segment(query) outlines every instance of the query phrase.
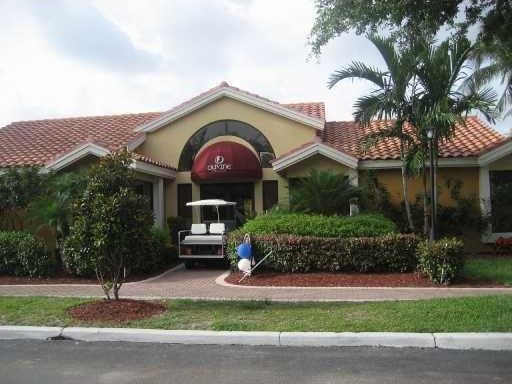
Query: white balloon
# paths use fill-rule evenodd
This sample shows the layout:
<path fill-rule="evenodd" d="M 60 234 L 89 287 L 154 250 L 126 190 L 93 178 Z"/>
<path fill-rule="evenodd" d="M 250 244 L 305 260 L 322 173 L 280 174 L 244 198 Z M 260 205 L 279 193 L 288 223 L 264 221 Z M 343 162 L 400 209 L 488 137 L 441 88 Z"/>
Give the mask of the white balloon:
<path fill-rule="evenodd" d="M 243 272 L 246 272 L 250 271 L 251 267 L 251 263 L 250 260 L 246 259 L 241 259 L 238 263 L 238 269 Z"/>

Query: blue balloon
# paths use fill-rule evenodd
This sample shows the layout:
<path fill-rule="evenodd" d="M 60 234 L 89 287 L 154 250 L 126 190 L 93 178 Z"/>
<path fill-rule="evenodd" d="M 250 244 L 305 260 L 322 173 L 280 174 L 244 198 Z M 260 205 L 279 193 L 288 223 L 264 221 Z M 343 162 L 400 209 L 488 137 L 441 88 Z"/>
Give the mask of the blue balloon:
<path fill-rule="evenodd" d="M 237 253 L 240 259 L 250 259 L 251 257 L 252 252 L 251 245 L 247 243 L 241 243 L 237 248 Z"/>

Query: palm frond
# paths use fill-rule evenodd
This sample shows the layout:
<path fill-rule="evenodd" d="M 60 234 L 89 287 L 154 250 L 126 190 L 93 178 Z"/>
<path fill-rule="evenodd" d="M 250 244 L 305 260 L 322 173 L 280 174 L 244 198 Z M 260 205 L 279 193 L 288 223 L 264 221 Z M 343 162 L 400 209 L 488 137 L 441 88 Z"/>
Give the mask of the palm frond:
<path fill-rule="evenodd" d="M 370 66 L 362 62 L 354 61 L 349 65 L 341 69 L 334 72 L 329 78 L 328 84 L 328 88 L 331 89 L 339 82 L 346 79 L 363 79 L 369 81 L 375 85 L 380 88 L 386 88 L 388 85 L 386 78 L 388 73 L 383 72 L 376 68 Z"/>

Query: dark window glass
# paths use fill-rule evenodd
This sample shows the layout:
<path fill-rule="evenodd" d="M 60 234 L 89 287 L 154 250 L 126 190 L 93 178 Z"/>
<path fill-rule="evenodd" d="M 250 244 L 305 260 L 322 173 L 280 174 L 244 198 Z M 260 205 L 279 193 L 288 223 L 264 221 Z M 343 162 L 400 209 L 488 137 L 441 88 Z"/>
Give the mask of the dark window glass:
<path fill-rule="evenodd" d="M 491 206 L 492 226 L 492 231 L 496 233 L 505 232 L 512 232 L 512 171 L 490 171 Z"/>
<path fill-rule="evenodd" d="M 135 185 L 135 191 L 139 194 L 145 197 L 148 202 L 148 206 L 150 210 L 153 210 L 153 183 L 145 181 L 137 181 Z"/>
<path fill-rule="evenodd" d="M 232 120 L 216 121 L 205 126 L 192 135 L 182 151 L 179 162 L 179 171 L 190 171 L 195 157 L 203 145 L 214 138 L 221 136 L 235 136 L 241 138 L 250 143 L 257 153 L 261 154 L 262 167 L 267 168 L 271 167 L 270 161 L 275 157 L 274 152 L 267 138 L 257 129 L 245 123 Z"/>
<path fill-rule="evenodd" d="M 186 203 L 192 201 L 192 184 L 188 183 L 189 184 L 178 184 L 178 212 L 178 216 L 189 219 L 192 218 L 192 207 L 186 206 Z"/>
<path fill-rule="evenodd" d="M 263 181 L 263 209 L 267 211 L 278 204 L 278 181 Z"/>

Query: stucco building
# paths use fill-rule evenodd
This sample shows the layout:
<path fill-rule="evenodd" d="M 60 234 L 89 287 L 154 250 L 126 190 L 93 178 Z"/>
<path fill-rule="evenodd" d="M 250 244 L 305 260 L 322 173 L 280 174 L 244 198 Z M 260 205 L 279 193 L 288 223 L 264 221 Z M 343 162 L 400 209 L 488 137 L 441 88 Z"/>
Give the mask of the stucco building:
<path fill-rule="evenodd" d="M 165 112 L 71 118 L 13 122 L 0 130 L 0 168 L 28 165 L 36 165 L 59 171 L 75 169 L 113 151 L 126 148 L 134 153 L 133 168 L 137 171 L 141 190 L 149 195 L 157 223 L 163 223 L 167 217 L 177 215 L 192 218 L 193 213 L 184 205 L 187 201 L 214 197 L 237 201 L 241 214 L 259 213 L 275 205 L 288 203 L 288 188 L 294 179 L 306 176 L 312 168 L 346 173 L 356 185 L 362 172 L 373 170 L 379 181 L 387 188 L 394 203 L 401 200 L 399 146 L 396 140 L 386 140 L 367 150 L 361 148 L 361 138 L 389 123 L 378 121 L 364 129 L 353 122 L 326 121 L 324 104 L 320 102 L 282 104 L 223 83 Z M 461 195 L 480 199 L 484 210 L 500 209 L 492 204 L 493 192 L 500 183 L 512 183 L 512 140 L 492 129 L 476 117 L 468 117 L 465 124 L 457 126 L 454 138 L 440 147 L 438 184 L 442 185 L 452 178 L 462 181 Z M 501 226 L 485 234 L 486 241 L 510 233 L 512 229 Z M 411 180 L 410 199 L 414 200 L 421 188 L 421 180 Z M 440 193 L 440 203 L 446 205 L 453 203 L 449 194 Z"/>

